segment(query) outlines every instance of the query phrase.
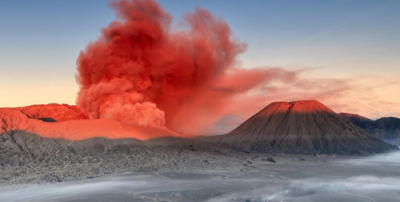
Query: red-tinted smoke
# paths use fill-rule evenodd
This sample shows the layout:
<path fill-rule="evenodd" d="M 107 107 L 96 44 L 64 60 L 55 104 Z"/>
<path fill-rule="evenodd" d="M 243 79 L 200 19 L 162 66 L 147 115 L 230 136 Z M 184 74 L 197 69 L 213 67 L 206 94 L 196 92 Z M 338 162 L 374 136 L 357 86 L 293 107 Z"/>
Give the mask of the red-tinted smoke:
<path fill-rule="evenodd" d="M 279 69 L 259 69 L 247 70 L 235 68 L 236 56 L 244 51 L 247 46 L 233 37 L 230 27 L 224 20 L 215 18 L 209 11 L 199 8 L 185 15 L 183 22 L 186 26 L 183 30 L 174 30 L 171 26 L 172 18 L 157 2 L 150 0 L 113 1 L 112 6 L 115 10 L 119 19 L 113 22 L 107 27 L 102 29 L 102 35 L 97 41 L 90 43 L 78 58 L 78 70 L 77 81 L 80 86 L 77 102 L 78 107 L 86 113 L 93 119 L 104 118 L 118 120 L 125 123 L 156 127 L 165 125 L 171 129 L 179 132 L 198 133 L 202 128 L 223 116 L 227 105 L 235 98 L 270 80 L 277 74 L 284 73 L 284 79 L 292 79 L 294 73 L 289 73 Z"/>

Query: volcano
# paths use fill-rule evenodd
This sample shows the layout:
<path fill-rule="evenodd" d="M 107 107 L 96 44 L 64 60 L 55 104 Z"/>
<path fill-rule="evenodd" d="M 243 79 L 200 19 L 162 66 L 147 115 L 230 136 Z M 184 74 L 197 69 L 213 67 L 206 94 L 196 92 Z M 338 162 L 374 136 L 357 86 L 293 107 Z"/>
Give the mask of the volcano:
<path fill-rule="evenodd" d="M 122 123 L 114 120 L 106 119 L 89 119 L 75 106 L 52 104 L 46 105 L 35 105 L 18 108 L 0 108 L 0 135 L 10 131 L 22 131 L 48 138 L 58 138 L 75 141 L 83 140 L 98 137 L 102 137 L 111 139 L 132 138 L 139 140 L 146 140 L 152 138 L 167 136 L 175 136 L 180 137 L 181 135 L 170 130 L 164 127 L 155 128 L 149 127 L 143 127 Z"/>
<path fill-rule="evenodd" d="M 269 105 L 257 113 L 231 132 L 225 135 L 212 137 L 222 144 L 230 146 L 237 150 L 254 151 L 264 152 L 271 151 L 293 153 L 316 154 L 343 154 L 347 155 L 358 154 L 362 155 L 364 154 L 379 153 L 394 149 L 397 147 L 386 143 L 362 130 L 337 114 L 332 110 L 315 100 L 309 100 L 305 101 L 285 102 L 276 102 Z"/>

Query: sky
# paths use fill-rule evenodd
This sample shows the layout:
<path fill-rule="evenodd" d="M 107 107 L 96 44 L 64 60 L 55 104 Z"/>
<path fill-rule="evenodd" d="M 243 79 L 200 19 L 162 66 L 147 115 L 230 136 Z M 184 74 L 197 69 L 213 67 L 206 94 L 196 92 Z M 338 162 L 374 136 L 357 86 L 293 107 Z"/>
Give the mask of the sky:
<path fill-rule="evenodd" d="M 286 101 L 310 99 L 317 99 L 337 112 L 357 113 L 373 119 L 384 116 L 400 116 L 400 56 L 400 1 L 343 0 L 327 1 L 289 1 L 255 0 L 251 1 L 237 0 L 208 0 L 196 1 L 160 0 L 159 2 L 173 17 L 174 23 L 178 23 L 184 14 L 199 7 L 209 10 L 216 16 L 222 18 L 230 25 L 235 37 L 247 44 L 247 50 L 239 56 L 239 67 L 249 69 L 259 67 L 276 67 L 295 72 L 298 77 L 297 81 L 289 85 L 277 83 L 273 85 L 281 91 L 269 91 L 269 96 L 262 102 L 263 106 L 274 101 Z M 110 1 L 86 0 L 53 1 L 49 0 L 0 0 L 0 95 L 0 107 L 12 107 L 36 104 L 57 103 L 75 104 L 79 88 L 75 80 L 77 56 L 91 41 L 95 41 L 100 35 L 100 29 L 116 19 L 114 13 L 109 6 Z"/>

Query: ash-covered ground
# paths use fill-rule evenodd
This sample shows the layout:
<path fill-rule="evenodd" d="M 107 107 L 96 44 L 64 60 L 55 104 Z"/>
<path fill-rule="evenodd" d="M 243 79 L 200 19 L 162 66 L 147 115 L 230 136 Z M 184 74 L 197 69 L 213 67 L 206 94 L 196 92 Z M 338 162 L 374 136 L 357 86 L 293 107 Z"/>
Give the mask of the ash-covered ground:
<path fill-rule="evenodd" d="M 243 152 L 212 148 L 207 151 L 201 148 L 205 145 L 188 145 L 171 149 L 167 145 L 161 146 L 155 142 L 120 142 L 101 140 L 83 143 L 62 142 L 50 140 L 36 140 L 36 136 L 11 134 L 18 146 L 14 148 L 30 152 L 25 154 L 15 152 L 14 161 L 10 157 L 7 162 L 2 157 L 0 201 L 17 202 L 21 201 L 44 202 L 56 201 L 65 202 L 80 201 L 84 202 L 111 201 L 131 202 L 156 201 L 192 202 L 201 201 L 272 201 L 385 201 L 400 201 L 400 152 L 395 152 L 364 157 L 356 156 L 317 156 L 296 154 Z M 1 151 L 10 155 L 14 144 L 3 142 Z M 42 144 L 46 145 L 47 157 L 31 147 L 40 148 Z M 113 148 L 112 144 L 118 145 L 117 149 Z M 30 142 L 30 146 L 21 144 Z M 8 148 L 7 153 L 3 148 Z"/>

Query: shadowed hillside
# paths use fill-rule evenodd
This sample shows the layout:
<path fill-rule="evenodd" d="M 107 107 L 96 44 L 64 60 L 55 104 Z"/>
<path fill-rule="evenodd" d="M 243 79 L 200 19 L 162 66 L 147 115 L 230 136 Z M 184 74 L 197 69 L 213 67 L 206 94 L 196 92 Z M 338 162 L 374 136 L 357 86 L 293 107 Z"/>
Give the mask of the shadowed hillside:
<path fill-rule="evenodd" d="M 339 115 L 353 123 L 355 125 L 361 128 L 367 132 L 381 139 L 393 144 L 400 145 L 400 120 L 399 118 L 391 117 L 384 117 L 376 120 L 372 120 L 355 114 L 344 113 L 340 113 Z"/>

